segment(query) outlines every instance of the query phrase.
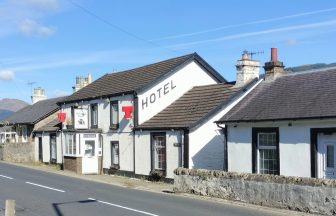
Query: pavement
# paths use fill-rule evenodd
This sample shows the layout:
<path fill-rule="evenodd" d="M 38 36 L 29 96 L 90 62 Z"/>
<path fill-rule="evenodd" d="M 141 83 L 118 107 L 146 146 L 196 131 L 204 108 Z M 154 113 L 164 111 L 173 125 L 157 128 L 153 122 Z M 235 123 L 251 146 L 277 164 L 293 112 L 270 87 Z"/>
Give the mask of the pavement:
<path fill-rule="evenodd" d="M 173 184 L 162 182 L 153 182 L 143 179 L 131 178 L 122 176 L 101 174 L 103 175 L 81 175 L 71 171 L 65 170 L 60 170 L 58 166 L 54 165 L 47 165 L 43 163 L 16 163 L 4 161 L 0 161 L 0 163 L 9 164 L 13 165 L 41 171 L 47 172 L 79 179 L 97 182 L 118 186 L 126 188 L 135 189 L 154 192 L 161 193 L 171 193 L 173 190 Z"/>
<path fill-rule="evenodd" d="M 151 182 L 144 179 L 137 179 L 119 176 L 107 175 L 80 175 L 70 171 L 65 170 L 61 170 L 56 166 L 51 165 L 47 165 L 40 163 L 29 164 L 25 164 L 6 162 L 1 161 L 0 164 L 2 163 L 37 170 L 45 172 L 64 176 L 87 181 L 107 184 L 129 189 L 133 189 L 143 191 L 154 192 L 159 194 L 163 194 L 172 196 L 176 196 L 176 200 L 179 197 L 191 198 L 196 200 L 214 203 L 216 205 L 223 205 L 230 206 L 234 209 L 250 209 L 251 213 L 254 211 L 262 213 L 259 215 L 311 215 L 306 213 L 291 211 L 283 209 L 277 209 L 260 206 L 251 205 L 249 204 L 215 198 L 194 195 L 181 193 L 177 194 L 173 194 L 173 184 L 166 183 L 162 182 Z"/>

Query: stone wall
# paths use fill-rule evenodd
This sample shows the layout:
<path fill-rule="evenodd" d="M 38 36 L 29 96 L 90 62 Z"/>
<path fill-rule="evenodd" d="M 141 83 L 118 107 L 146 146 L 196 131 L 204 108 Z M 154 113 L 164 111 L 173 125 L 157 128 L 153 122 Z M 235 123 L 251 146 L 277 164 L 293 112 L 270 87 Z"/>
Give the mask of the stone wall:
<path fill-rule="evenodd" d="M 259 205 L 282 208 L 312 213 L 332 215 L 336 215 L 336 181 L 334 180 L 294 177 L 275 176 L 271 175 L 247 174 L 233 173 L 221 171 L 197 170 L 179 168 L 174 171 L 175 175 L 174 180 L 174 191 L 179 192 L 183 192 L 226 199 L 239 201 Z"/>
<path fill-rule="evenodd" d="M 34 143 L 9 143 L 7 144 L 3 144 L 1 148 L 0 149 L 0 156 L 2 153 L 2 160 L 6 161 L 22 163 L 23 162 L 33 162 L 34 160 L 35 153 L 34 150 Z"/>

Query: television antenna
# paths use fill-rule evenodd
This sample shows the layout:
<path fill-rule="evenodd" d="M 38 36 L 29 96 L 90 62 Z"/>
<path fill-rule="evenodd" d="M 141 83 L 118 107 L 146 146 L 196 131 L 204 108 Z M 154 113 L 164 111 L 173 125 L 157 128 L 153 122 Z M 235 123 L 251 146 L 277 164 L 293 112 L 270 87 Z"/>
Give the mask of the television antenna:
<path fill-rule="evenodd" d="M 249 55 L 251 60 L 253 60 L 253 56 L 256 55 L 260 55 L 264 54 L 264 51 L 249 51 L 245 50 L 244 53 L 247 53 Z"/>
<path fill-rule="evenodd" d="M 32 95 L 33 93 L 32 89 L 33 85 L 34 84 L 37 82 L 29 82 L 28 80 L 27 85 L 31 86 L 30 87 Z"/>

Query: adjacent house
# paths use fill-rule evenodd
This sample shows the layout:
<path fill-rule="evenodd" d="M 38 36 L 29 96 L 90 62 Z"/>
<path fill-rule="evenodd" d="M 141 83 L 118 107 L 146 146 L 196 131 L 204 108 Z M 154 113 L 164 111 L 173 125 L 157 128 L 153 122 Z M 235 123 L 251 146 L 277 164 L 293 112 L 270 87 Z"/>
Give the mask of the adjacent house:
<path fill-rule="evenodd" d="M 283 63 L 277 60 L 276 49 L 272 49 L 272 56 L 270 62 L 265 63 L 265 79 L 243 99 L 218 121 L 219 125 L 226 128 L 225 148 L 227 148 L 227 171 L 307 177 L 326 178 L 336 179 L 336 94 L 336 68 L 300 73 L 285 73 Z"/>
<path fill-rule="evenodd" d="M 64 157 L 64 168 L 83 174 L 94 174 L 111 171 L 126 175 L 136 175 L 136 168 L 148 163 L 135 158 L 140 154 L 144 151 L 137 152 L 138 145 L 146 147 L 150 139 L 138 139 L 140 135 L 133 130 L 163 110 L 195 86 L 209 85 L 213 84 L 226 83 L 226 80 L 197 54 L 195 53 L 129 70 L 115 73 L 107 74 L 66 98 L 60 102 L 61 112 L 67 114 L 63 129 Z M 148 175 L 150 170 L 146 168 L 146 172 L 138 172 L 144 175 Z M 224 85 L 223 92 L 226 87 L 230 93 L 230 87 Z M 150 148 L 145 156 L 150 157 Z M 174 151 L 171 155 L 178 157 Z M 175 164 L 175 168 L 181 164 Z"/>
<path fill-rule="evenodd" d="M 57 131 L 59 131 L 57 116 L 56 112 L 60 109 L 56 102 L 63 98 L 46 99 L 43 88 L 36 88 L 32 97 L 33 104 L 26 107 L 14 113 L 10 116 L 0 123 L 1 127 L 0 128 L 1 143 L 5 143 L 9 144 L 13 143 L 17 143 L 29 146 L 32 145 L 31 152 L 27 152 L 27 154 L 33 154 L 31 160 L 39 161 L 48 163 L 53 162 L 62 163 L 61 146 L 56 146 Z"/>

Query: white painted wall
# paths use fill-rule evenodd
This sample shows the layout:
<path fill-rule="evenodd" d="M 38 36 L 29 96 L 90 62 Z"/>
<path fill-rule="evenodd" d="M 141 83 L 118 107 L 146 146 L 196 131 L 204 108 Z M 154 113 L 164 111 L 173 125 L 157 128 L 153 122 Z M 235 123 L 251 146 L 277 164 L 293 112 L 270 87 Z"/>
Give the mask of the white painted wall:
<path fill-rule="evenodd" d="M 115 141 L 119 142 L 119 162 L 120 170 L 125 171 L 130 171 L 130 172 L 134 171 L 133 164 L 133 154 L 133 132 L 126 132 L 124 133 L 111 133 L 103 134 L 103 168 L 105 168 L 109 169 L 111 165 L 111 141 Z"/>
<path fill-rule="evenodd" d="M 57 161 L 55 161 L 59 164 L 63 163 L 63 158 L 62 149 L 63 151 L 62 146 L 61 133 L 57 133 L 56 136 L 56 140 L 57 156 Z"/>
<path fill-rule="evenodd" d="M 280 175 L 292 176 L 309 177 L 311 176 L 310 159 L 310 128 L 321 128 L 336 127 L 336 120 L 316 120 L 312 121 L 302 120 L 300 121 L 289 122 L 293 125 L 288 127 L 288 121 L 269 122 L 248 124 L 246 123 L 237 124 L 237 127 L 233 127 L 233 123 L 228 125 L 228 170 L 235 172 L 243 172 L 252 173 L 252 127 L 279 127 L 279 141 L 280 163 Z"/>
<path fill-rule="evenodd" d="M 166 131 L 166 160 L 167 158 L 166 165 L 166 177 L 169 178 L 174 178 L 174 172 L 173 174 L 174 169 L 175 169 L 182 166 L 182 145 L 178 146 L 180 147 L 174 146 L 174 143 L 182 143 L 182 136 L 183 132 L 181 131 Z"/>
<path fill-rule="evenodd" d="M 43 134 L 37 133 L 35 136 L 34 141 L 35 147 L 34 145 L 35 153 L 35 161 L 39 161 L 39 137 L 43 136 L 41 135 Z"/>
<path fill-rule="evenodd" d="M 48 163 L 50 162 L 50 138 L 49 133 L 43 133 L 42 136 L 42 144 L 43 160 L 41 161 Z"/>
<path fill-rule="evenodd" d="M 136 131 L 135 134 L 135 173 L 137 174 L 144 175 L 148 175 L 151 170 L 151 142 L 150 131 Z"/>
<path fill-rule="evenodd" d="M 161 111 L 193 87 L 201 85 L 214 84 L 218 82 L 211 77 L 210 78 L 209 74 L 195 62 L 191 62 L 179 70 L 173 73 L 168 75 L 161 81 L 154 85 L 143 91 L 138 93 L 139 124 L 140 124 L 148 120 L 156 114 Z M 152 94 L 155 94 L 156 99 L 154 103 L 150 103 L 150 98 Z M 146 97 L 148 106 L 143 108 L 142 104 L 146 101 Z M 164 88 L 166 84 L 168 93 L 164 94 Z M 171 81 L 176 88 L 171 89 Z M 162 92 L 160 98 L 158 91 Z"/>
<path fill-rule="evenodd" d="M 144 175 L 148 175 L 151 170 L 151 131 L 136 131 L 135 138 L 135 151 L 136 153 L 135 164 L 136 162 L 135 171 L 136 174 Z M 182 164 L 181 151 L 181 146 L 179 147 L 174 146 L 174 143 L 182 143 L 182 137 L 183 131 L 160 131 L 166 133 L 166 177 L 169 178 L 175 177 L 173 171 Z"/>
<path fill-rule="evenodd" d="M 230 110 L 240 101 L 262 81 L 259 81 L 247 91 L 236 96 L 232 101 L 221 107 L 221 109 L 219 110 L 207 119 L 206 119 L 198 125 L 191 129 L 189 135 L 189 168 L 203 169 L 222 170 L 224 166 L 224 136 L 221 129 L 214 123 L 216 121 L 226 114 Z"/>
<path fill-rule="evenodd" d="M 232 127 L 232 125 L 228 126 L 228 171 L 237 172 L 242 172 L 251 173 L 252 171 L 252 150 L 251 146 L 252 138 L 252 133 L 251 128 L 245 127 Z"/>

